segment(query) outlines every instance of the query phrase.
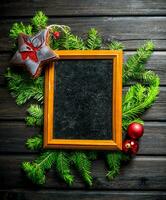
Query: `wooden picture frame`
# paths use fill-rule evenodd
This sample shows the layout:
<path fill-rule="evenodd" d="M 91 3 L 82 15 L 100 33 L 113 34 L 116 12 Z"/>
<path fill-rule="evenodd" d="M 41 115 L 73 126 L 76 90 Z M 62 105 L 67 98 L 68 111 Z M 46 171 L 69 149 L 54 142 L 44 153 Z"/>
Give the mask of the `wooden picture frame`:
<path fill-rule="evenodd" d="M 54 63 L 50 63 L 50 66 L 46 68 L 45 75 L 45 89 L 44 112 L 44 148 L 49 148 L 72 149 L 85 149 L 108 150 L 113 150 L 122 149 L 122 65 L 123 55 L 122 51 L 116 50 L 58 50 L 54 52 L 59 55 L 60 59 L 64 60 L 73 59 L 113 59 L 113 87 L 112 110 L 112 122 L 113 140 L 96 140 L 64 139 L 57 139 L 53 138 L 53 120 L 54 114 L 53 112 L 54 106 Z"/>

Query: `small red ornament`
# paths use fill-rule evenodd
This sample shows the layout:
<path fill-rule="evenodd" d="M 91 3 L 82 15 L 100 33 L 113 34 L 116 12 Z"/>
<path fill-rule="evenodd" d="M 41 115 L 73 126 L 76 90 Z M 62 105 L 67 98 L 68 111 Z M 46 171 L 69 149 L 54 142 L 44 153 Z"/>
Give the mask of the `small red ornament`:
<path fill-rule="evenodd" d="M 53 33 L 53 35 L 57 40 L 60 36 L 60 32 L 57 31 Z"/>
<path fill-rule="evenodd" d="M 126 140 L 124 141 L 122 146 L 123 152 L 132 154 L 136 154 L 138 152 L 139 146 L 138 142 L 136 140 L 130 139 L 132 140 Z"/>
<path fill-rule="evenodd" d="M 142 137 L 144 130 L 144 129 L 143 125 L 139 123 L 134 122 L 132 123 L 128 126 L 127 132 L 129 137 L 133 139 L 137 139 L 141 137 Z"/>

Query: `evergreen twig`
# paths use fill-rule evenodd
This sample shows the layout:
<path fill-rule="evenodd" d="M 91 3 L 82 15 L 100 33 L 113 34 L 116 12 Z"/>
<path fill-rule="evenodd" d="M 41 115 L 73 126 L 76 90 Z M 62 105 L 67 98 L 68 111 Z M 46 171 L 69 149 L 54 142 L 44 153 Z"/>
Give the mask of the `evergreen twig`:
<path fill-rule="evenodd" d="M 26 117 L 26 121 L 27 125 L 32 126 L 39 126 L 43 125 L 43 109 L 40 107 L 42 106 L 31 104 L 27 111 L 29 115 L 29 116 Z"/>
<path fill-rule="evenodd" d="M 23 162 L 22 167 L 25 172 L 26 172 L 27 176 L 31 179 L 33 183 L 42 185 L 41 184 L 45 183 L 45 171 L 51 168 L 51 167 L 56 160 L 57 156 L 57 152 L 52 151 L 49 151 L 42 153 L 40 157 L 39 157 L 33 162 L 32 163 L 28 162 Z"/>
<path fill-rule="evenodd" d="M 109 44 L 108 45 L 108 49 L 113 50 L 123 50 L 124 49 L 124 45 L 120 42 L 114 40 Z"/>
<path fill-rule="evenodd" d="M 83 40 L 79 37 L 73 34 L 69 31 L 67 31 L 64 36 L 64 37 L 62 41 L 62 48 L 67 50 L 71 49 L 69 50 L 72 50 L 76 49 L 83 50 L 85 49 L 85 45 Z"/>
<path fill-rule="evenodd" d="M 10 32 L 9 34 L 10 38 L 15 40 L 17 39 L 19 34 L 22 33 L 29 35 L 33 34 L 32 33 L 32 26 L 30 25 L 25 25 L 21 22 L 22 23 L 15 23 L 13 24 L 11 30 L 10 28 Z"/>
<path fill-rule="evenodd" d="M 108 164 L 109 170 L 106 176 L 107 176 L 108 179 L 111 180 L 116 176 L 119 174 L 121 162 L 123 161 L 127 161 L 130 160 L 130 156 L 122 152 L 117 151 L 117 152 L 108 153 L 106 154 L 107 164 Z"/>
<path fill-rule="evenodd" d="M 35 15 L 31 20 L 31 22 L 35 32 L 37 32 L 41 29 L 43 29 L 47 26 L 48 18 L 42 11 L 38 11 L 38 13 L 37 11 Z"/>
<path fill-rule="evenodd" d="M 42 148 L 42 142 L 43 144 L 42 137 L 41 135 L 37 135 L 31 138 L 28 138 L 26 142 L 26 145 L 28 149 L 33 150 L 38 150 Z"/>
<path fill-rule="evenodd" d="M 8 85 L 9 89 L 11 92 L 12 96 L 16 98 L 16 103 L 19 105 L 26 103 L 31 98 L 36 100 L 42 103 L 43 101 L 43 84 L 44 82 L 43 77 L 39 77 L 39 78 L 34 80 L 27 75 L 23 74 L 23 75 L 12 72 L 10 67 L 5 75 L 8 81 Z"/>
<path fill-rule="evenodd" d="M 144 66 L 147 60 L 148 60 L 152 53 L 154 48 L 154 45 L 152 41 L 147 41 L 144 45 L 137 50 L 136 55 L 135 53 L 132 57 L 131 55 L 123 66 L 123 82 L 126 83 L 127 81 L 140 79 L 140 77 L 145 70 L 145 68 Z"/>
<path fill-rule="evenodd" d="M 100 48 L 102 44 L 102 39 L 98 32 L 95 28 L 91 28 L 88 33 L 88 37 L 86 43 L 86 48 L 89 49 L 93 50 L 94 49 L 100 49 Z"/>
<path fill-rule="evenodd" d="M 78 170 L 79 172 L 82 176 L 86 183 L 91 186 L 92 184 L 92 176 L 90 175 L 91 173 L 91 163 L 86 154 L 82 152 L 74 152 L 72 156 L 71 155 L 71 160 L 72 160 L 75 166 Z"/>
<path fill-rule="evenodd" d="M 58 151 L 56 162 L 56 169 L 58 172 L 60 176 L 66 183 L 70 185 L 72 184 L 74 180 L 74 176 L 71 173 L 70 166 L 70 162 L 69 155 L 64 151 L 60 151 L 59 153 Z"/>

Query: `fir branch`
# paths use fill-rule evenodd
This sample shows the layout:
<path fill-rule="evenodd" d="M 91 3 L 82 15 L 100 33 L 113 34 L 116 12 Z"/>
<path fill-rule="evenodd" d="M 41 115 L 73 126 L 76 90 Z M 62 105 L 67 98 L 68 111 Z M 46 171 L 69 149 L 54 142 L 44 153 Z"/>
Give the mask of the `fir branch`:
<path fill-rule="evenodd" d="M 43 153 L 42 153 L 40 157 L 39 157 L 33 162 L 32 163 L 28 162 L 23 162 L 22 167 L 22 169 L 26 172 L 27 176 L 31 179 L 33 183 L 37 184 L 41 184 L 40 185 L 45 183 L 45 171 L 51 168 L 51 167 L 56 160 L 57 156 L 57 153 L 55 152 L 48 151 Z"/>
<path fill-rule="evenodd" d="M 38 136 L 35 136 L 31 138 L 30 138 L 26 141 L 26 145 L 28 149 L 33 150 L 37 150 L 42 148 L 42 142 L 43 144 L 42 137 L 41 135 L 36 135 Z"/>
<path fill-rule="evenodd" d="M 129 57 L 126 63 L 124 64 L 123 69 L 123 82 L 126 83 L 126 82 L 131 80 L 131 79 L 135 80 L 136 79 L 140 79 L 141 73 L 144 73 L 145 70 L 144 65 L 151 55 L 153 51 L 154 47 L 154 45 L 152 41 L 147 41 L 144 45 L 137 50 L 136 54 L 133 54 L 135 55 Z"/>
<path fill-rule="evenodd" d="M 12 96 L 16 98 L 16 103 L 19 105 L 26 103 L 29 99 L 34 99 L 42 103 L 43 101 L 43 84 L 44 82 L 43 77 L 39 77 L 39 78 L 34 80 L 27 75 L 23 74 L 19 74 L 12 72 L 10 67 L 5 75 L 8 81 L 8 85 L 9 89 L 12 93 L 11 92 Z"/>
<path fill-rule="evenodd" d="M 120 152 L 112 152 L 114 153 L 109 153 L 106 155 L 107 161 L 109 167 L 109 171 L 106 176 L 107 176 L 109 180 L 111 180 L 116 176 L 119 174 L 120 169 L 120 165 L 122 158 L 122 153 Z"/>
<path fill-rule="evenodd" d="M 109 44 L 108 45 L 108 49 L 113 50 L 123 50 L 124 49 L 124 45 L 120 42 L 114 40 Z"/>
<path fill-rule="evenodd" d="M 19 34 L 22 33 L 26 33 L 24 34 L 31 35 L 32 33 L 32 26 L 30 25 L 26 25 L 28 26 L 24 25 L 21 21 L 21 23 L 15 23 L 13 24 L 11 29 L 10 30 L 9 34 L 10 38 L 15 40 L 16 39 L 17 39 Z"/>
<path fill-rule="evenodd" d="M 70 185 L 72 184 L 74 180 L 74 176 L 71 174 L 70 165 L 69 155 L 65 152 L 64 151 L 60 151 L 59 153 L 58 151 L 56 162 L 56 169 L 58 172 L 60 176 L 66 183 Z"/>
<path fill-rule="evenodd" d="M 40 31 L 38 30 L 43 29 L 47 26 L 48 18 L 42 11 L 38 11 L 38 13 L 37 11 L 35 15 L 32 19 L 31 22 L 33 26 L 35 32 Z"/>
<path fill-rule="evenodd" d="M 158 94 L 159 94 L 159 86 L 160 80 L 159 82 L 159 77 L 153 73 L 151 73 L 150 79 L 149 76 L 147 77 L 148 72 L 145 72 L 142 77 L 143 77 L 144 81 L 151 81 L 151 83 L 149 87 L 142 86 L 141 84 L 136 84 L 130 87 L 130 88 L 127 93 L 123 99 L 122 109 L 123 111 L 123 120 L 128 121 L 134 120 L 136 118 L 146 109 L 150 107 L 156 99 Z"/>
<path fill-rule="evenodd" d="M 95 28 L 91 28 L 88 33 L 88 37 L 86 43 L 86 48 L 89 49 L 93 49 L 91 50 L 96 49 L 100 49 L 102 44 L 102 39 L 98 32 Z"/>
<path fill-rule="evenodd" d="M 78 49 L 79 50 L 83 50 L 85 49 L 85 45 L 83 40 L 79 37 L 73 34 L 69 31 L 67 31 L 64 36 L 64 39 L 62 41 L 62 48 L 67 50 L 71 49 L 70 50 Z"/>
<path fill-rule="evenodd" d="M 36 105 L 31 104 L 27 111 L 29 114 L 30 115 L 26 117 L 26 121 L 27 125 L 32 126 L 36 126 L 34 125 L 38 126 L 41 126 L 43 123 L 43 109 L 40 107 L 42 106 Z"/>
<path fill-rule="evenodd" d="M 90 175 L 91 173 L 91 163 L 89 159 L 88 158 L 85 153 L 81 152 L 74 152 L 72 156 L 71 155 L 71 160 L 72 160 L 75 166 L 78 170 L 87 184 L 91 186 L 92 184 L 92 176 Z"/>

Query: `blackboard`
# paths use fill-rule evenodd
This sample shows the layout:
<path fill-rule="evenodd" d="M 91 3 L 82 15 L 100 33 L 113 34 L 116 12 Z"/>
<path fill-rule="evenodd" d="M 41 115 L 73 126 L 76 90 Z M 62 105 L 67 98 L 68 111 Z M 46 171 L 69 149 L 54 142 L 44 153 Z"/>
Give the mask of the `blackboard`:
<path fill-rule="evenodd" d="M 54 138 L 61 139 L 65 138 L 68 139 L 94 139 L 98 140 L 112 139 L 112 78 L 113 64 L 112 59 L 108 60 L 84 60 L 59 60 L 55 65 L 54 100 Z"/>
<path fill-rule="evenodd" d="M 60 58 L 57 62 L 51 63 L 46 71 L 45 80 L 45 98 L 44 121 L 44 148 L 58 148 L 103 149 L 121 149 L 122 133 L 122 112 L 121 108 L 122 92 L 122 51 L 100 50 L 60 50 L 55 52 Z"/>

